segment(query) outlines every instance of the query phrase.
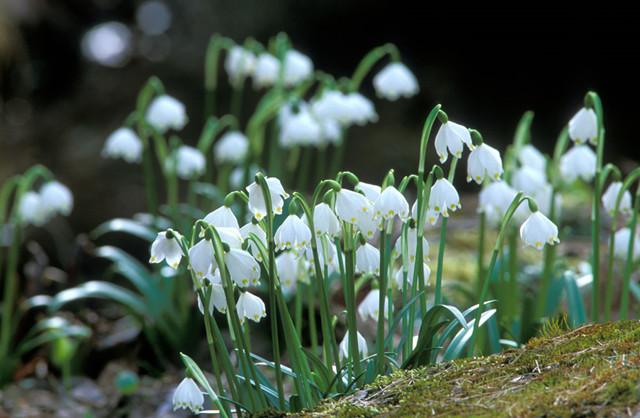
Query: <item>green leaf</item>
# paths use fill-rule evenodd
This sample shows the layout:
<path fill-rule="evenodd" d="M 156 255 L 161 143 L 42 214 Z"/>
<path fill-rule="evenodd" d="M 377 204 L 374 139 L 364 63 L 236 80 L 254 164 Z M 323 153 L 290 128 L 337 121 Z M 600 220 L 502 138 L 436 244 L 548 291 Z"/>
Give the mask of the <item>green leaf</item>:
<path fill-rule="evenodd" d="M 586 322 L 586 314 L 581 293 L 576 282 L 576 278 L 574 273 L 570 271 L 564 272 L 563 278 L 567 300 L 567 304 L 569 320 L 572 327 L 580 326 Z"/>
<path fill-rule="evenodd" d="M 151 289 L 151 283 L 153 280 L 153 275 L 139 261 L 123 250 L 113 246 L 103 246 L 95 249 L 94 253 L 98 257 L 108 259 L 114 263 L 113 269 L 118 273 L 129 280 L 134 287 L 144 295 L 150 298 L 154 290 Z"/>
<path fill-rule="evenodd" d="M 424 292 L 424 290 L 418 293 L 408 301 L 398 313 L 394 315 L 392 323 L 387 332 L 387 335 L 385 339 L 385 347 L 389 347 L 393 339 L 394 334 L 395 330 L 402 320 L 409 312 L 412 305 L 416 303 Z"/>
<path fill-rule="evenodd" d="M 56 316 L 40 321 L 34 325 L 25 337 L 21 341 L 15 350 L 18 356 L 22 355 L 30 351 L 39 346 L 43 345 L 61 338 L 71 338 L 84 339 L 90 337 L 91 333 L 90 329 L 82 325 L 71 324 L 67 319 Z"/>
<path fill-rule="evenodd" d="M 443 358 L 446 362 L 460 357 L 466 345 L 473 334 L 474 330 L 475 318 L 467 324 L 467 328 L 459 330 L 443 354 Z M 492 309 L 482 313 L 479 323 L 478 331 L 489 319 L 495 315 L 497 309 Z"/>
<path fill-rule="evenodd" d="M 91 232 L 91 238 L 95 240 L 109 233 L 118 232 L 123 232 L 142 239 L 151 242 L 156 238 L 157 232 L 138 222 L 129 219 L 121 218 L 116 218 L 101 224 Z"/>
<path fill-rule="evenodd" d="M 218 397 L 209 383 L 204 374 L 195 361 L 193 361 L 190 357 L 183 353 L 180 353 L 180 356 L 183 363 L 191 376 L 195 379 L 198 384 L 206 390 L 210 397 L 213 402 L 218 402 Z"/>
<path fill-rule="evenodd" d="M 99 298 L 114 301 L 123 305 L 131 311 L 135 315 L 141 318 L 147 317 L 148 311 L 147 306 L 141 298 L 129 290 L 111 283 L 102 281 L 88 281 L 76 287 L 62 291 L 52 298 L 49 307 L 49 312 L 54 312 L 62 308 L 62 306 L 75 301 L 92 298 Z"/>
<path fill-rule="evenodd" d="M 467 322 L 463 314 L 454 306 L 441 304 L 434 306 L 428 310 L 422 322 L 418 337 L 418 341 L 415 348 L 403 364 L 401 368 L 414 368 L 431 363 L 434 337 L 439 330 L 446 325 L 452 322 L 456 322 L 466 329 Z"/>

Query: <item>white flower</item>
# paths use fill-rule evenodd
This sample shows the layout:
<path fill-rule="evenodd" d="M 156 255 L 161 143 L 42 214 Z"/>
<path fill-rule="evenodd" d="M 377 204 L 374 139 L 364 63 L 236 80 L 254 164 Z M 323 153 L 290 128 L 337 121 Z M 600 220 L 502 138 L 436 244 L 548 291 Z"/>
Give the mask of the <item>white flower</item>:
<path fill-rule="evenodd" d="M 294 86 L 311 77 L 314 69 L 313 64 L 310 58 L 296 50 L 290 50 L 286 52 L 284 60 L 284 82 L 285 86 Z"/>
<path fill-rule="evenodd" d="M 359 182 L 355 187 L 355 190 L 362 192 L 367 199 L 372 203 L 376 202 L 380 195 L 382 190 L 380 186 L 363 182 Z"/>
<path fill-rule="evenodd" d="M 207 223 L 217 228 L 232 228 L 239 229 L 239 224 L 235 215 L 232 210 L 228 207 L 223 205 L 206 215 L 203 220 Z"/>
<path fill-rule="evenodd" d="M 320 97 L 311 102 L 311 110 L 315 116 L 322 120 L 334 120 L 344 125 L 349 124 L 351 120 L 350 107 L 346 95 L 337 90 L 324 90 Z"/>
<path fill-rule="evenodd" d="M 248 292 L 241 292 L 236 305 L 237 314 L 243 323 L 245 319 L 249 319 L 255 322 L 259 322 L 262 318 L 266 317 L 266 310 L 264 302 L 258 297 Z"/>
<path fill-rule="evenodd" d="M 373 216 L 373 206 L 369 199 L 368 199 L 362 194 L 342 188 L 336 195 L 335 209 L 337 216 L 343 221 L 357 226 L 358 221 L 366 218 L 371 219 Z"/>
<path fill-rule="evenodd" d="M 621 181 L 617 181 L 611 183 L 604 194 L 602 196 L 602 203 L 605 209 L 608 213 L 613 214 L 618 196 L 621 190 L 623 185 Z M 625 190 L 620 201 L 619 206 L 619 211 L 626 214 L 630 213 L 632 209 L 631 205 L 632 199 L 630 192 L 627 190 Z"/>
<path fill-rule="evenodd" d="M 415 272 L 415 268 L 416 262 L 410 263 L 407 269 L 407 288 L 410 289 L 413 283 L 413 279 L 415 274 L 420 274 Z M 395 279 L 396 283 L 399 289 L 403 289 L 404 279 L 404 273 L 403 269 L 396 270 Z M 425 263 L 422 263 L 423 269 L 424 284 L 428 286 L 428 282 L 430 275 L 431 271 L 429 266 Z"/>
<path fill-rule="evenodd" d="M 435 211 L 434 215 L 438 213 L 445 217 L 449 217 L 449 211 L 455 211 L 461 207 L 459 195 L 454 186 L 445 178 L 437 179 L 432 187 L 429 198 L 429 209 Z"/>
<path fill-rule="evenodd" d="M 212 316 L 215 308 L 221 313 L 226 314 L 227 308 L 227 303 L 223 285 L 221 283 L 220 271 L 216 270 L 214 274 L 208 274 L 205 278 L 209 280 L 210 284 L 210 292 L 211 292 L 209 304 L 209 312 Z M 201 313 L 204 314 L 204 309 L 203 302 L 198 295 L 198 307 Z"/>
<path fill-rule="evenodd" d="M 535 192 L 532 196 L 538 204 L 539 210 L 546 215 L 550 213 L 551 207 L 551 201 L 553 193 L 553 189 L 552 185 L 547 183 L 542 188 Z M 554 207 L 556 217 L 559 218 L 562 205 L 562 195 L 556 192 L 555 197 Z M 515 216 L 516 219 L 522 220 L 528 215 L 528 209 L 526 205 L 520 205 L 516 211 Z"/>
<path fill-rule="evenodd" d="M 625 260 L 627 259 L 627 257 L 629 246 L 629 242 L 631 238 L 631 230 L 628 228 L 621 228 L 615 233 L 614 238 L 614 255 L 619 258 Z M 640 237 L 636 233 L 634 240 L 634 246 L 632 256 L 634 260 L 640 255 Z"/>
<path fill-rule="evenodd" d="M 266 233 L 259 225 L 250 222 L 240 228 L 240 232 L 243 239 L 249 241 L 249 246 L 248 248 L 255 259 L 262 262 L 262 257 L 260 252 L 256 244 L 250 238 L 250 234 L 254 234 L 265 247 L 267 246 Z"/>
<path fill-rule="evenodd" d="M 182 257 L 182 251 L 178 241 L 180 237 L 178 233 L 172 232 L 174 236 L 170 239 L 166 237 L 166 232 L 164 231 L 158 233 L 151 246 L 149 263 L 159 263 L 166 259 L 168 265 L 174 269 L 177 269 Z"/>
<path fill-rule="evenodd" d="M 282 285 L 285 289 L 292 290 L 295 286 L 301 275 L 300 260 L 294 253 L 286 251 L 277 256 L 275 261 L 276 263 L 276 269 Z"/>
<path fill-rule="evenodd" d="M 577 144 L 582 144 L 588 141 L 594 144 L 597 142 L 598 130 L 598 125 L 597 116 L 593 109 L 588 109 L 583 107 L 573 116 L 569 122 L 569 137 Z"/>
<path fill-rule="evenodd" d="M 378 116 L 375 110 L 373 103 L 367 98 L 361 94 L 356 92 L 346 94 L 344 101 L 347 109 L 347 124 L 356 124 L 362 126 L 369 122 L 375 122 L 378 120 Z"/>
<path fill-rule="evenodd" d="M 356 223 L 356 226 L 363 236 L 368 239 L 372 239 L 375 235 L 378 230 L 383 228 L 382 227 L 380 220 L 375 218 L 372 213 L 370 216 L 363 216 L 358 219 Z"/>
<path fill-rule="evenodd" d="M 171 160 L 175 159 L 175 161 L 168 161 L 169 166 L 175 165 L 176 172 L 178 177 L 187 180 L 197 177 L 204 173 L 206 166 L 205 156 L 196 148 L 189 146 L 181 145 L 176 151 L 174 157 L 170 157 Z"/>
<path fill-rule="evenodd" d="M 178 409 L 190 409 L 194 414 L 198 414 L 202 410 L 204 402 L 204 397 L 201 391 L 195 382 L 195 381 L 190 378 L 184 378 L 174 391 L 172 403 L 174 411 Z"/>
<path fill-rule="evenodd" d="M 321 203 L 315 206 L 313 214 L 313 220 L 315 229 L 317 235 L 326 234 L 332 237 L 338 236 L 341 232 L 341 224 L 331 208 L 325 203 Z"/>
<path fill-rule="evenodd" d="M 340 344 L 340 358 L 342 359 L 350 357 L 349 342 L 349 332 L 347 331 L 344 336 Z M 362 357 L 366 357 L 368 353 L 367 343 L 363 336 L 357 331 L 357 339 L 358 351 Z"/>
<path fill-rule="evenodd" d="M 405 197 L 393 186 L 387 186 L 382 192 L 375 202 L 374 207 L 375 215 L 378 217 L 382 217 L 386 220 L 391 219 L 396 216 L 405 221 L 408 218 L 410 213 L 409 209 L 409 205 Z"/>
<path fill-rule="evenodd" d="M 188 120 L 187 117 L 184 104 L 172 97 L 167 95 L 162 95 L 155 98 L 154 99 L 149 106 L 146 113 L 146 121 L 159 132 L 164 133 L 170 129 L 181 130 L 186 124 Z"/>
<path fill-rule="evenodd" d="M 380 253 L 378 249 L 369 243 L 365 243 L 356 250 L 356 264 L 355 269 L 357 273 L 368 274 L 372 274 L 379 275 L 380 271 L 379 269 L 380 265 Z"/>
<path fill-rule="evenodd" d="M 230 83 L 235 84 L 241 81 L 246 77 L 251 75 L 254 69 L 256 62 L 256 56 L 250 51 L 241 46 L 235 45 L 229 49 L 226 57 L 224 66 L 229 78 Z"/>
<path fill-rule="evenodd" d="M 533 195 L 548 184 L 545 173 L 528 166 L 523 166 L 515 171 L 512 178 L 512 184 L 515 190 L 523 192 L 528 195 Z"/>
<path fill-rule="evenodd" d="M 326 265 L 328 275 L 339 270 L 337 250 L 335 244 L 326 236 L 317 236 L 316 240 L 319 262 L 320 266 L 324 269 Z M 312 248 L 307 248 L 306 257 L 311 266 L 314 261 Z"/>
<path fill-rule="evenodd" d="M 403 64 L 399 62 L 394 62 L 389 64 L 376 75 L 373 80 L 374 87 L 378 96 L 392 101 L 402 97 L 407 98 L 416 95 L 419 91 L 419 87 L 416 78 L 410 70 Z"/>
<path fill-rule="evenodd" d="M 255 286 L 259 284 L 260 274 L 260 268 L 256 260 L 250 255 L 252 254 L 240 249 L 232 248 L 224 254 L 225 263 L 232 279 L 238 286 L 245 287 L 250 285 Z"/>
<path fill-rule="evenodd" d="M 407 233 L 407 256 L 410 263 L 414 263 L 416 258 L 417 248 L 417 228 L 408 228 Z M 428 262 L 429 258 L 428 256 L 430 247 L 427 240 L 423 235 L 422 239 L 423 253 L 423 262 Z M 402 256 L 402 236 L 399 236 L 394 246 L 394 250 L 397 256 Z"/>
<path fill-rule="evenodd" d="M 73 207 L 73 196 L 68 187 L 57 181 L 51 181 L 46 183 L 41 187 L 40 192 L 41 201 L 44 208 L 49 214 L 58 213 L 67 216 L 70 214 Z"/>
<path fill-rule="evenodd" d="M 212 242 L 206 239 L 202 239 L 188 250 L 189 258 L 190 269 L 193 271 L 197 278 L 201 279 L 214 270 L 217 266 L 215 261 L 214 250 Z"/>
<path fill-rule="evenodd" d="M 24 193 L 19 204 L 19 211 L 20 217 L 23 222 L 37 226 L 43 225 L 48 219 L 49 214 L 45 207 L 41 197 L 37 192 L 29 191 Z"/>
<path fill-rule="evenodd" d="M 243 238 L 238 228 L 234 227 L 214 227 L 219 236 L 221 241 L 226 244 L 231 248 L 240 249 L 243 243 Z"/>
<path fill-rule="evenodd" d="M 544 155 L 536 148 L 530 144 L 525 144 L 520 150 L 518 155 L 518 159 L 521 165 L 528 167 L 540 172 L 545 173 L 547 161 Z"/>
<path fill-rule="evenodd" d="M 503 173 L 502 161 L 499 152 L 494 148 L 484 143 L 483 143 L 471 151 L 468 159 L 467 172 L 467 181 L 470 182 L 472 180 L 479 184 L 481 184 L 487 177 L 492 180 L 499 180 Z"/>
<path fill-rule="evenodd" d="M 140 162 L 142 158 L 143 146 L 142 142 L 135 132 L 129 128 L 119 128 L 108 137 L 103 148 L 102 153 L 103 157 L 112 158 L 121 158 L 129 163 Z"/>
<path fill-rule="evenodd" d="M 473 149 L 472 139 L 467 128 L 459 124 L 449 121 L 440 126 L 435 139 L 435 147 L 441 163 L 447 162 L 448 153 L 457 158 L 461 158 L 464 144 L 466 144 L 469 149 Z"/>
<path fill-rule="evenodd" d="M 267 214 L 266 204 L 264 196 L 262 192 L 262 187 L 254 181 L 246 189 L 248 193 L 249 199 L 248 207 L 258 221 L 262 220 Z M 281 214 L 283 209 L 284 200 L 290 196 L 285 192 L 279 179 L 272 177 L 267 177 L 265 178 L 270 194 L 273 214 Z"/>
<path fill-rule="evenodd" d="M 528 245 L 533 247 L 539 250 L 543 249 L 545 244 L 553 245 L 559 242 L 558 235 L 558 227 L 543 214 L 539 210 L 531 214 L 525 222 L 521 225 L 520 232 L 521 239 Z"/>
<path fill-rule="evenodd" d="M 316 145 L 320 142 L 322 135 L 322 127 L 307 109 L 307 106 L 300 106 L 297 113 L 293 112 L 287 117 L 283 119 L 283 123 L 281 127 L 279 141 L 281 146 L 286 148 L 297 145 Z"/>
<path fill-rule="evenodd" d="M 342 127 L 338 121 L 331 119 L 325 119 L 319 121 L 321 129 L 321 137 L 318 146 L 323 147 L 329 144 L 333 144 L 336 145 L 341 143 L 342 139 Z"/>
<path fill-rule="evenodd" d="M 214 146 L 214 154 L 216 163 L 221 164 L 229 163 L 232 164 L 237 164 L 243 162 L 247 154 L 249 147 L 249 141 L 245 135 L 238 131 L 229 131 L 222 136 Z"/>
<path fill-rule="evenodd" d="M 298 215 L 288 215 L 284 221 L 275 232 L 274 237 L 275 244 L 278 250 L 290 249 L 296 252 L 302 252 L 310 244 L 311 236 L 311 232 L 308 227 Z"/>
<path fill-rule="evenodd" d="M 278 78 L 280 67 L 280 63 L 276 57 L 268 53 L 261 53 L 257 58 L 253 74 L 254 87 L 257 88 L 268 87 L 274 85 Z"/>
<path fill-rule="evenodd" d="M 375 321 L 378 321 L 379 311 L 380 293 L 380 289 L 372 289 L 361 302 L 358 307 L 358 312 L 360 316 L 363 320 L 370 318 Z M 385 319 L 388 318 L 388 310 L 387 301 L 385 296 L 385 304 L 384 315 Z"/>
<path fill-rule="evenodd" d="M 489 184 L 480 191 L 479 195 L 478 212 L 485 214 L 487 218 L 493 225 L 500 221 L 515 197 L 517 192 L 504 181 L 497 181 Z"/>
<path fill-rule="evenodd" d="M 595 175 L 597 158 L 596 155 L 590 147 L 586 145 L 575 145 L 566 153 L 561 157 L 560 166 L 560 171 L 562 175 L 569 183 L 575 181 L 578 177 L 582 178 L 585 182 L 591 181 Z"/>

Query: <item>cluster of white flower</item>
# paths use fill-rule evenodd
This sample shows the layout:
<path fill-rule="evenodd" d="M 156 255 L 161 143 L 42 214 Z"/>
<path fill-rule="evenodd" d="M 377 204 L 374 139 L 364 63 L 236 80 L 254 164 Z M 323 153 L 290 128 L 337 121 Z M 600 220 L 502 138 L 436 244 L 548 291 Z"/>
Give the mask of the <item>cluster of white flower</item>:
<path fill-rule="evenodd" d="M 41 186 L 39 191 L 28 191 L 23 194 L 19 203 L 19 213 L 20 219 L 23 223 L 38 226 L 42 226 L 50 219 L 57 214 L 67 216 L 71 213 L 73 206 L 73 196 L 69 188 L 57 181 L 50 181 Z"/>

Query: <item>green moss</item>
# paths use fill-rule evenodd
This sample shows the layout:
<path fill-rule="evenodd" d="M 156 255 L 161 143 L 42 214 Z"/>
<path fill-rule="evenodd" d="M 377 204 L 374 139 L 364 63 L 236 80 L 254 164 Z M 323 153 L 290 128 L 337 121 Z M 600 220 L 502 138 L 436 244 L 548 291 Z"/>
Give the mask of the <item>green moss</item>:
<path fill-rule="evenodd" d="M 465 359 L 415 370 L 399 371 L 390 376 L 383 377 L 367 388 L 342 399 L 321 404 L 317 409 L 298 415 L 302 417 L 369 417 L 374 416 L 403 417 L 407 416 L 486 417 L 516 416 L 521 417 L 548 416 L 566 417 L 583 416 L 620 416 L 640 412 L 640 321 L 625 321 L 611 324 L 591 325 L 559 334 L 559 329 L 553 328 L 544 336 L 532 340 L 524 348 L 482 358 Z"/>

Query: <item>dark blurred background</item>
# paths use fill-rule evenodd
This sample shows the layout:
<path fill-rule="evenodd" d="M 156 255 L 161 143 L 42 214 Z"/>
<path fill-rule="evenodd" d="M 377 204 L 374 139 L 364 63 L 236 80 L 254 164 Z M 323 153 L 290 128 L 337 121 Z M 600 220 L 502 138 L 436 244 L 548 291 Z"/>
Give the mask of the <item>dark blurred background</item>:
<path fill-rule="evenodd" d="M 136 95 L 148 77 L 155 74 L 163 80 L 169 93 L 186 103 L 190 120 L 181 137 L 194 144 L 203 123 L 203 58 L 210 34 L 217 32 L 241 42 L 249 35 L 264 43 L 279 31 L 288 32 L 296 48 L 312 57 L 316 67 L 340 76 L 350 74 L 369 49 L 389 41 L 398 45 L 406 63 L 417 76 L 422 90 L 418 97 L 393 103 L 374 99 L 381 120 L 376 124 L 350 130 L 346 166 L 368 181 L 379 181 L 386 170 L 394 166 L 401 175 L 416 170 L 419 135 L 424 118 L 434 103 L 441 102 L 452 119 L 482 131 L 487 141 L 502 150 L 510 142 L 518 119 L 525 110 L 534 109 L 533 144 L 550 153 L 557 134 L 581 104 L 586 89 L 596 89 L 604 101 L 607 132 L 606 159 L 629 167 L 640 155 L 635 132 L 638 110 L 638 13 L 632 9 L 598 9 L 592 6 L 547 9 L 457 6 L 450 8 L 405 2 L 309 1 L 119 0 L 0 0 L 0 181 L 41 161 L 74 190 L 77 205 L 71 219 L 75 231 L 87 231 L 106 218 L 129 215 L 144 209 L 141 167 L 99 157 L 106 136 L 120 125 L 135 104 Z M 114 49 L 105 53 L 92 49 L 89 33 L 109 38 Z M 374 98 L 370 77 L 365 84 L 364 93 Z"/>

